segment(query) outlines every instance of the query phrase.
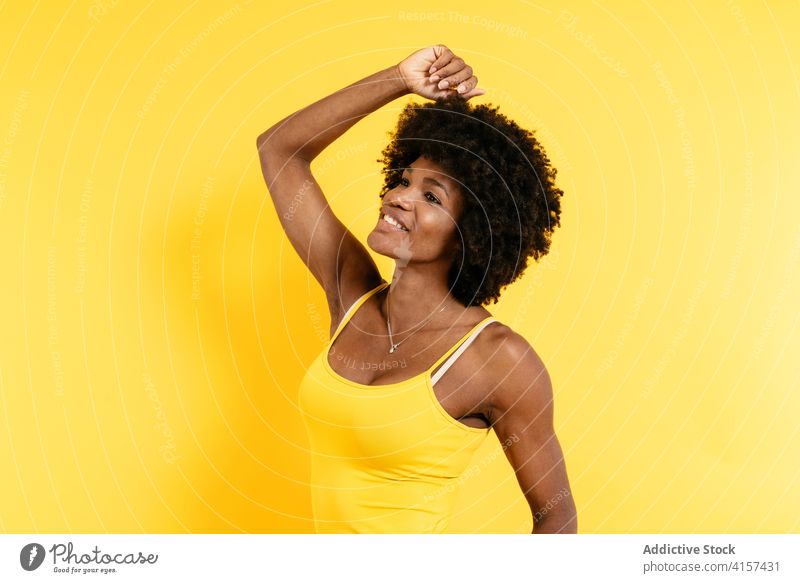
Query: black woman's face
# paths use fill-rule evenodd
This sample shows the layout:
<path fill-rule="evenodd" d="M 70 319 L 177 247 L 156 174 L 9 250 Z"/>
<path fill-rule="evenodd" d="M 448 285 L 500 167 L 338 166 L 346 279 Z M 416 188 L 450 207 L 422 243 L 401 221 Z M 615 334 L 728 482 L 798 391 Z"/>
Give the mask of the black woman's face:
<path fill-rule="evenodd" d="M 460 238 L 456 225 L 462 209 L 462 194 L 459 181 L 434 162 L 426 158 L 420 157 L 403 170 L 402 177 L 398 184 L 384 195 L 376 226 L 367 238 L 368 246 L 378 253 L 405 261 L 426 262 L 450 259 Z M 400 223 L 403 227 L 398 227 L 395 222 Z"/>

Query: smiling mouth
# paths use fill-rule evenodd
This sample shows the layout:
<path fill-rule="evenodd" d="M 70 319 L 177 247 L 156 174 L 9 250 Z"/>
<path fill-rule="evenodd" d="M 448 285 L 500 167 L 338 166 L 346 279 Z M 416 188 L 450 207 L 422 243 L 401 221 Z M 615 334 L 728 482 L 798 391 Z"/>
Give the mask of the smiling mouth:
<path fill-rule="evenodd" d="M 408 229 L 404 227 L 387 215 L 381 212 L 379 220 L 385 222 L 397 230 L 408 232 Z"/>

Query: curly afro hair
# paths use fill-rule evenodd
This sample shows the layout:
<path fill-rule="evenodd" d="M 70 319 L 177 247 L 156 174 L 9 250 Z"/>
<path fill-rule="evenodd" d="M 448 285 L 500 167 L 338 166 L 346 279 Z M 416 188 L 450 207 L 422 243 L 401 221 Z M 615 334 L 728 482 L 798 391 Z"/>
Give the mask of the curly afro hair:
<path fill-rule="evenodd" d="M 560 198 L 564 192 L 555 186 L 556 170 L 532 132 L 524 129 L 498 111 L 498 106 L 482 105 L 474 106 L 464 99 L 455 96 L 419 104 L 411 102 L 402 110 L 390 141 L 377 161 L 383 164 L 384 185 L 380 194 L 381 198 L 399 183 L 403 171 L 419 157 L 429 158 L 460 183 L 463 195 L 463 210 L 457 221 L 459 251 L 450 266 L 448 281 L 452 295 L 466 306 L 482 305 L 498 299 L 503 288 L 520 277 L 532 255 L 536 261 L 548 253 L 553 229 L 560 224 Z"/>

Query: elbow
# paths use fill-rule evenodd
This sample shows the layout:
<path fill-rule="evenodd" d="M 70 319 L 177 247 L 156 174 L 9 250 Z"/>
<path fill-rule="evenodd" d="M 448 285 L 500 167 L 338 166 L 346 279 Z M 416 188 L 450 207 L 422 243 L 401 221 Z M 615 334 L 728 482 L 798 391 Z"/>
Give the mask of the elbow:
<path fill-rule="evenodd" d="M 268 153 L 271 155 L 275 155 L 286 150 L 286 144 L 281 144 L 281 139 L 283 136 L 279 133 L 276 134 L 276 126 L 272 126 L 257 136 L 256 143 L 259 153 L 264 154 Z"/>
<path fill-rule="evenodd" d="M 278 160 L 283 161 L 290 160 L 300 160 L 310 164 L 310 159 L 304 155 L 302 151 L 293 149 L 293 148 L 279 142 L 273 134 L 273 128 L 268 129 L 257 137 L 256 143 L 260 158 L 264 162 L 271 160 Z"/>
<path fill-rule="evenodd" d="M 256 141 L 257 149 L 261 155 L 265 152 L 268 141 L 268 137 L 269 131 L 265 131 L 257 136 Z"/>
<path fill-rule="evenodd" d="M 283 165 L 283 161 L 288 157 L 282 155 L 280 150 L 276 148 L 275 140 L 270 137 L 270 129 L 258 136 L 256 140 L 256 144 L 260 161 L 262 166 L 265 170 L 269 168 L 279 167 Z"/>

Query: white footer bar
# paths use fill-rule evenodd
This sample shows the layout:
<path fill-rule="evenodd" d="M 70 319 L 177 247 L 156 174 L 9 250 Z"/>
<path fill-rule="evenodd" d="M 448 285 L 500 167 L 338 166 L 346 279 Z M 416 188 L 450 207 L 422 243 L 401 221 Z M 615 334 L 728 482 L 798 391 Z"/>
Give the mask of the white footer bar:
<path fill-rule="evenodd" d="M 12 534 L 0 536 L 0 582 L 31 581 L 175 581 L 190 576 L 231 581 L 323 581 L 423 583 L 429 581 L 566 581 L 718 581 L 767 582 L 800 581 L 800 534 L 732 535 L 371 535 L 201 535 Z"/>

